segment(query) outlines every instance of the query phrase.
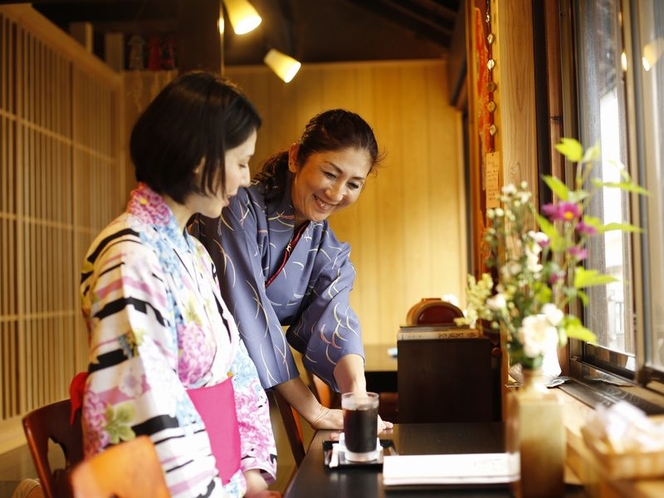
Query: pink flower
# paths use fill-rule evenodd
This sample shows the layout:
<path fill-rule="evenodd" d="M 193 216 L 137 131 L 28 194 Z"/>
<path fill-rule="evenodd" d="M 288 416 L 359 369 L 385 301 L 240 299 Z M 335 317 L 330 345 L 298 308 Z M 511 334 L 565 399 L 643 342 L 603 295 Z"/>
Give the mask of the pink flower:
<path fill-rule="evenodd" d="M 587 249 L 576 246 L 574 246 L 567 249 L 568 254 L 572 257 L 579 261 L 585 260 L 587 257 Z"/>
<path fill-rule="evenodd" d="M 565 279 L 566 277 L 566 273 L 561 270 L 557 270 L 559 271 L 552 272 L 549 279 L 549 283 L 553 285 L 558 282 Z"/>
<path fill-rule="evenodd" d="M 178 367 L 178 373 L 181 381 L 188 386 L 194 385 L 198 381 L 209 371 L 210 366 L 213 362 L 216 351 L 214 340 L 210 337 L 206 336 L 205 331 L 197 324 L 193 322 L 177 326 L 179 352 Z"/>
<path fill-rule="evenodd" d="M 545 216 L 551 220 L 559 219 L 558 218 L 558 209 L 556 204 L 550 203 L 542 206 L 542 212 Z"/>
<path fill-rule="evenodd" d="M 582 213 L 580 206 L 572 202 L 564 201 L 557 204 L 545 204 L 542 208 L 542 212 L 552 221 L 564 220 L 565 221 L 571 221 L 580 217 Z"/>
<path fill-rule="evenodd" d="M 107 424 L 106 409 L 106 405 L 102 399 L 94 391 L 88 390 L 85 394 L 82 408 L 84 429 L 84 453 L 87 455 L 99 453 L 105 447 L 109 444 L 109 434 L 104 430 Z"/>
<path fill-rule="evenodd" d="M 578 204 L 569 202 L 561 202 L 559 206 L 560 213 L 561 215 L 561 219 L 568 221 L 579 218 L 582 213 L 580 206 Z"/>
<path fill-rule="evenodd" d="M 598 233 L 597 229 L 593 226 L 584 222 L 585 221 L 581 221 L 577 224 L 576 229 L 576 231 L 581 234 L 584 235 L 589 236 L 593 236 L 597 234 Z"/>

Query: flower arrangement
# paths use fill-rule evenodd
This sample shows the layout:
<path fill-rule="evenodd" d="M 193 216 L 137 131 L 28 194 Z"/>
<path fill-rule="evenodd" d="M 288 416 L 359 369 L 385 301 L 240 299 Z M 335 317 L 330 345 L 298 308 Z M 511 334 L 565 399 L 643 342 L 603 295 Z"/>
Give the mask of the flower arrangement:
<path fill-rule="evenodd" d="M 556 177 L 544 175 L 543 180 L 555 196 L 555 201 L 542 206 L 540 215 L 532 201 L 532 195 L 526 183 L 503 186 L 500 197 L 501 207 L 486 210 L 490 224 L 484 238 L 491 252 L 487 264 L 494 272 L 482 274 L 479 280 L 469 274 L 467 287 L 468 303 L 466 316 L 456 320 L 459 325 L 473 324 L 478 320 L 486 320 L 497 331 L 503 327 L 506 332 L 506 342 L 511 364 L 518 364 L 527 369 L 541 369 L 545 351 L 565 345 L 568 337 L 589 341 L 595 340 L 595 335 L 583 325 L 578 317 L 568 312 L 568 303 L 578 299 L 586 306 L 588 297 L 584 290 L 592 286 L 604 285 L 617 279 L 584 266 L 587 255 L 587 244 L 590 238 L 611 230 L 641 232 L 641 228 L 625 223 L 612 223 L 604 225 L 600 220 L 587 214 L 586 209 L 594 194 L 601 188 L 617 188 L 629 192 L 646 195 L 646 191 L 634 183 L 621 165 L 615 164 L 619 169 L 622 181 L 615 183 L 604 182 L 590 174 L 600 154 L 598 145 L 585 150 L 575 139 L 563 138 L 555 149 L 576 165 L 574 189 L 570 189 Z"/>

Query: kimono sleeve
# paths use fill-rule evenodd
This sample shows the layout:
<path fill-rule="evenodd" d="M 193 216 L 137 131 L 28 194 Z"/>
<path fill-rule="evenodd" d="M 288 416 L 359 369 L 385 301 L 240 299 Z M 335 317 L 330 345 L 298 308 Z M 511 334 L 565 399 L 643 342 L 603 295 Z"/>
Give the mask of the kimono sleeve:
<path fill-rule="evenodd" d="M 231 371 L 234 375 L 233 380 L 233 386 L 235 391 L 236 407 L 241 440 L 242 470 L 259 469 L 268 483 L 276 482 L 276 448 L 271 424 L 268 398 L 260 383 L 256 369 L 242 341 L 240 341 L 239 348 L 231 367 Z"/>
<path fill-rule="evenodd" d="M 220 218 L 214 219 L 200 217 L 196 226 L 190 227 L 190 232 L 198 238 L 209 251 L 216 267 L 222 296 L 234 317 L 243 340 L 257 370 L 262 386 L 267 389 L 299 376 L 299 372 L 279 320 L 265 291 L 265 277 L 262 265 L 264 251 L 270 251 L 265 216 L 260 207 L 253 203 L 243 188 L 224 210 Z"/>
<path fill-rule="evenodd" d="M 297 322 L 290 327 L 287 334 L 288 339 L 292 346 L 302 353 L 305 367 L 322 379 L 334 389 L 340 391 L 334 377 L 334 368 L 342 357 L 349 354 L 357 354 L 364 357 L 361 329 L 358 317 L 350 305 L 350 295 L 355 279 L 355 270 L 350 260 L 350 245 L 338 242 L 330 233 L 321 247 L 326 250 L 319 249 L 316 264 L 316 275 L 304 303 L 303 309 Z"/>

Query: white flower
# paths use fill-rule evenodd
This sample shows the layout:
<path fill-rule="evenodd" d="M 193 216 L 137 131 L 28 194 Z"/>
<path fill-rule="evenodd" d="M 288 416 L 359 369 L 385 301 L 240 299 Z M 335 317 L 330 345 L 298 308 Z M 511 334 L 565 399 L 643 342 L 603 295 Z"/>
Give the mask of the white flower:
<path fill-rule="evenodd" d="M 564 318 L 564 314 L 556 305 L 551 303 L 547 303 L 542 306 L 542 314 L 544 314 L 549 323 L 554 326 L 558 326 Z"/>
<path fill-rule="evenodd" d="M 131 366 L 124 371 L 118 387 L 120 392 L 130 398 L 135 398 L 141 396 L 143 393 L 143 376 L 141 370 L 137 371 Z"/>
<path fill-rule="evenodd" d="M 520 274 L 522 270 L 522 266 L 516 261 L 512 261 L 508 263 L 507 268 L 508 275 L 515 276 Z"/>
<path fill-rule="evenodd" d="M 503 195 L 512 195 L 516 193 L 516 188 L 513 184 L 509 184 L 502 187 L 501 191 Z"/>
<path fill-rule="evenodd" d="M 506 308 L 507 304 L 504 294 L 499 293 L 486 300 L 486 305 L 489 309 L 498 311 L 502 310 Z"/>
<path fill-rule="evenodd" d="M 525 204 L 529 202 L 532 196 L 532 195 L 530 191 L 523 191 L 518 194 L 518 198 L 521 203 Z"/>
<path fill-rule="evenodd" d="M 525 247 L 526 261 L 526 266 L 529 271 L 535 274 L 537 274 L 542 271 L 543 266 L 540 263 L 539 255 L 539 251 L 533 251 L 533 247 Z"/>
<path fill-rule="evenodd" d="M 548 236 L 544 233 L 540 231 L 536 232 L 532 230 L 528 232 L 529 237 L 530 237 L 540 246 L 547 243 L 549 240 Z"/>
<path fill-rule="evenodd" d="M 518 330 L 518 337 L 526 356 L 531 358 L 535 358 L 544 354 L 547 349 L 558 343 L 558 333 L 556 327 L 550 324 L 547 318 L 544 314 L 526 316 L 522 321 L 522 325 Z"/>
<path fill-rule="evenodd" d="M 441 296 L 441 300 L 448 302 L 458 307 L 459 305 L 459 301 L 455 294 L 445 294 Z"/>

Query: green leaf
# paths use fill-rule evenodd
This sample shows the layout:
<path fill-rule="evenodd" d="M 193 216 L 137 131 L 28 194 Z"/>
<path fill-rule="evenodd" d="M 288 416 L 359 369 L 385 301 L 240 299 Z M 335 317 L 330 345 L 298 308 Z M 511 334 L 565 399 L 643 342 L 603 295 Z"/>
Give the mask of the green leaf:
<path fill-rule="evenodd" d="M 136 435 L 134 431 L 132 430 L 130 426 L 120 426 L 117 435 L 119 439 L 123 441 L 127 441 L 135 439 Z"/>
<path fill-rule="evenodd" d="M 134 409 L 132 405 L 128 404 L 122 404 L 117 407 L 115 413 L 117 422 L 127 424 L 133 420 L 134 416 Z"/>
<path fill-rule="evenodd" d="M 578 162 L 582 160 L 583 156 L 583 147 L 576 139 L 563 137 L 559 144 L 555 145 L 555 149 L 566 157 L 570 161 L 574 162 Z"/>
<path fill-rule="evenodd" d="M 600 156 L 600 148 L 598 144 L 596 144 L 586 150 L 583 159 L 580 161 L 583 163 L 589 163 L 599 158 Z"/>
<path fill-rule="evenodd" d="M 561 251 L 565 249 L 566 245 L 564 237 L 559 233 L 554 224 L 544 217 L 536 213 L 536 219 L 541 231 L 549 238 L 550 247 L 552 251 Z"/>
<path fill-rule="evenodd" d="M 583 218 L 584 223 L 595 228 L 596 229 L 601 232 L 602 231 L 604 227 L 600 218 L 584 215 Z"/>
<path fill-rule="evenodd" d="M 648 196 L 649 192 L 644 188 L 639 185 L 629 182 L 599 182 L 596 184 L 600 187 L 613 188 L 618 188 L 624 191 L 635 193 L 641 195 Z"/>
<path fill-rule="evenodd" d="M 590 195 L 587 191 L 580 189 L 578 190 L 572 191 L 570 192 L 567 200 L 570 202 L 576 203 L 580 203 L 585 199 L 589 197 Z"/>
<path fill-rule="evenodd" d="M 643 233 L 643 228 L 627 223 L 608 223 L 610 224 L 596 227 L 600 233 L 604 233 L 610 231 L 615 231 L 617 230 L 626 232 L 637 233 Z"/>
<path fill-rule="evenodd" d="M 541 231 L 544 233 L 550 238 L 552 233 L 556 232 L 555 225 L 545 217 L 539 214 L 536 214 L 536 220 L 539 226 Z"/>
<path fill-rule="evenodd" d="M 134 407 L 128 404 L 124 404 L 114 408 L 110 405 L 108 405 L 106 411 L 107 424 L 104 428 L 108 434 L 110 443 L 114 444 L 134 438 L 135 434 L 131 428 L 130 424 L 134 417 Z"/>
<path fill-rule="evenodd" d="M 543 180 L 555 196 L 561 200 L 568 200 L 569 194 L 569 189 L 561 180 L 556 177 L 546 175 L 542 176 Z"/>
<path fill-rule="evenodd" d="M 574 317 L 575 318 L 566 322 L 564 326 L 565 332 L 568 338 L 578 339 L 587 342 L 596 342 L 597 339 L 595 334 L 591 331 L 582 325 L 578 318 Z"/>
<path fill-rule="evenodd" d="M 588 270 L 582 267 L 577 267 L 574 279 L 574 287 L 577 289 L 608 284 L 618 280 L 614 277 L 600 273 L 596 270 L 592 269 Z"/>

